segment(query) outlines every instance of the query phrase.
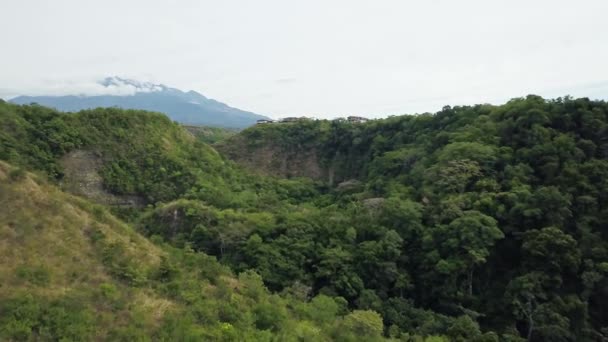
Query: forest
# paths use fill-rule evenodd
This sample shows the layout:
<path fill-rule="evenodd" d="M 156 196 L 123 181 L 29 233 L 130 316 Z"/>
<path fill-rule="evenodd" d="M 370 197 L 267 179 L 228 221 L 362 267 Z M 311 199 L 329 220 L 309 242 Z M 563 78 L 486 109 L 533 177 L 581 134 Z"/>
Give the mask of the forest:
<path fill-rule="evenodd" d="M 0 240 L 0 338 L 10 340 L 69 340 L 370 341 L 602 341 L 608 339 L 608 189 L 608 103 L 581 98 L 546 99 L 531 95 L 499 105 L 447 106 L 437 113 L 397 116 L 360 123 L 322 120 L 255 126 L 235 134 L 194 135 L 162 114 L 112 108 L 63 113 L 42 106 L 0 103 Z M 139 197 L 144 206 L 114 206 L 71 194 L 65 188 L 69 173 L 62 161 L 71 151 L 88 150 L 100 159 L 99 175 L 108 194 Z M 273 176 L 239 164 L 239 157 L 250 156 L 261 148 L 296 158 L 301 151 L 313 151 L 324 176 L 314 178 Z"/>

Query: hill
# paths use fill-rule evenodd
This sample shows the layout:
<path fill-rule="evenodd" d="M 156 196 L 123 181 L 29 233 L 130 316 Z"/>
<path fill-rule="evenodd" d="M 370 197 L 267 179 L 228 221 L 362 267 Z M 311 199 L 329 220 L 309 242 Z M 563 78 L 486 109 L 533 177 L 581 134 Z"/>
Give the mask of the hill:
<path fill-rule="evenodd" d="M 447 107 L 435 114 L 407 115 L 363 123 L 318 121 L 257 125 L 225 139 L 214 149 L 162 115 L 148 112 L 100 109 L 66 115 L 44 107 L 0 103 L 0 157 L 21 171 L 4 171 L 6 181 L 49 177 L 39 196 L 48 192 L 58 205 L 76 199 L 56 187 L 85 197 L 77 200 L 90 205 L 92 218 L 120 220 L 119 236 L 133 234 L 151 260 L 139 266 L 118 260 L 137 259 L 118 252 L 119 259 L 101 264 L 115 280 L 132 291 L 149 288 L 152 298 L 169 301 L 179 314 L 144 324 L 152 339 L 182 330 L 207 340 L 355 340 L 512 341 L 595 341 L 607 338 L 608 317 L 603 305 L 608 299 L 608 181 L 608 103 L 567 97 L 551 100 L 529 95 L 500 106 L 486 105 Z M 38 215 L 21 215 L 7 226 L 55 216 L 42 205 Z M 35 269 L 19 273 L 25 277 L 54 279 Z M 10 219 L 15 200 L 7 199 L 1 210 Z M 17 317 L 1 329 L 31 321 Z M 86 305 L 97 303 L 90 297 L 80 297 L 76 302 Z M 22 188 L 19 182 L 3 189 L 6 194 Z M 244 290 L 240 283 L 253 284 L 254 291 Z M 10 254 L 4 262 L 18 264 Z M 40 174 L 23 176 L 25 169 Z M 29 285 L 13 281 L 19 289 Z M 32 321 L 45 322 L 42 314 Z M 82 172 L 92 177 L 77 178 Z"/>
<path fill-rule="evenodd" d="M 243 128 L 253 125 L 259 119 L 267 119 L 267 117 L 250 112 L 234 108 L 193 91 L 186 92 L 160 84 L 145 83 L 116 77 L 108 77 L 99 83 L 109 89 L 120 87 L 129 89 L 131 93 L 119 95 L 94 95 L 90 96 L 82 95 L 54 96 L 18 96 L 9 101 L 18 104 L 28 104 L 35 103 L 66 112 L 74 112 L 85 109 L 92 109 L 100 107 L 116 107 L 126 109 L 137 109 L 164 113 L 173 120 L 183 124 L 233 128 Z"/>
<path fill-rule="evenodd" d="M 141 224 L 126 223 L 112 214 L 113 204 L 99 204 L 65 192 L 58 187 L 68 175 L 62 173 L 61 157 L 67 152 L 97 146 L 101 164 L 112 163 L 112 156 L 126 155 L 132 157 L 148 144 L 154 145 L 155 137 L 165 144 L 163 153 L 180 161 L 180 150 L 192 142 L 193 154 L 203 163 L 218 166 L 214 156 L 205 155 L 208 148 L 199 144 L 177 125 L 157 114 L 128 112 L 111 109 L 103 115 L 103 109 L 78 115 L 62 114 L 40 106 L 24 107 L 0 103 L 2 159 L 10 159 L 20 166 L 0 162 L 0 339 L 9 341 L 54 340 L 76 341 L 87 340 L 127 341 L 140 340 L 178 341 L 195 340 L 233 341 L 253 340 L 258 341 L 284 340 L 328 341 L 336 338 L 350 340 L 361 333 L 370 340 L 380 340 L 383 326 L 381 318 L 376 312 L 362 310 L 350 312 L 342 299 L 325 296 L 303 297 L 288 293 L 281 295 L 270 293 L 256 273 L 249 271 L 234 273 L 211 257 L 186 245 L 178 248 L 163 242 L 159 235 L 147 238 L 142 235 Z M 166 205 L 158 204 L 159 210 L 190 202 L 200 207 L 200 200 L 180 200 Z M 95 139 L 111 132 L 115 133 L 105 144 Z M 134 133 L 125 135 L 118 127 L 128 124 Z M 182 213 L 171 213 L 174 227 Z M 138 194 L 146 198 L 151 193 L 144 187 Z M 155 178 L 150 173 L 139 174 L 142 179 Z M 145 209 L 132 207 L 136 216 Z M 89 115 L 102 121 L 89 121 Z M 158 221 L 164 229 L 173 228 Z M 153 127 L 162 128 L 152 135 Z M 146 217 L 145 222 L 156 222 Z M 38 173 L 27 172 L 24 167 Z"/>
<path fill-rule="evenodd" d="M 335 260 L 348 263 L 352 267 L 319 271 L 331 261 L 324 259 L 313 262 L 314 276 L 320 287 L 328 285 L 321 274 L 344 272 L 341 284 L 329 283 L 342 295 L 359 293 L 358 307 L 372 307 L 383 313 L 386 324 L 408 325 L 406 317 L 396 312 L 412 304 L 395 304 L 402 298 L 409 298 L 420 307 L 444 314 L 468 314 L 486 327 L 498 327 L 534 341 L 551 340 L 595 340 L 608 322 L 601 303 L 606 299 L 608 203 L 608 105 L 602 101 L 566 98 L 547 100 L 529 95 L 500 106 L 487 105 L 446 107 L 438 113 L 396 117 L 359 124 L 341 122 L 315 121 L 257 126 L 248 129 L 222 143 L 219 150 L 256 173 L 285 176 L 309 176 L 329 183 L 335 194 L 331 201 L 349 209 L 346 217 L 334 214 L 345 211 L 333 209 L 320 215 L 317 221 L 309 214 L 306 220 L 325 233 L 326 226 L 344 227 L 341 248 L 325 250 Z M 287 229 L 279 236 L 261 235 L 263 243 L 281 246 L 293 233 Z M 355 247 L 348 240 L 347 227 L 352 227 Z M 257 261 L 258 268 L 265 269 L 267 260 Z M 574 308 L 584 310 L 585 319 Z M 314 240 L 321 233 L 311 233 Z"/>

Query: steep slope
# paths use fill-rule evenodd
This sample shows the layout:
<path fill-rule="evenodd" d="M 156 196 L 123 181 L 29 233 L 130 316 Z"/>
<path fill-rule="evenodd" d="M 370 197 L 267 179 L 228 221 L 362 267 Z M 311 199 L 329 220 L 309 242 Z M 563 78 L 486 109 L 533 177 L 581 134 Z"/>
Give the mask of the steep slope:
<path fill-rule="evenodd" d="M 262 174 L 283 177 L 307 177 L 317 180 L 328 180 L 333 183 L 334 171 L 331 158 L 326 158 L 325 147 L 326 136 L 330 129 L 330 123 L 326 121 L 302 121 L 298 123 L 276 123 L 251 127 L 218 143 L 215 147 L 229 158 L 244 166 L 251 171 Z"/>
<path fill-rule="evenodd" d="M 21 106 L 0 102 L 0 158 L 28 169 L 43 171 L 71 192 L 97 199 L 100 203 L 111 204 L 132 203 L 137 205 L 171 201 L 185 196 L 204 201 L 221 208 L 240 208 L 252 206 L 262 208 L 279 204 L 281 200 L 294 201 L 289 197 L 291 192 L 297 191 L 301 200 L 316 192 L 311 184 L 278 180 L 251 175 L 220 156 L 216 150 L 194 137 L 181 126 L 174 123 L 161 114 L 139 111 L 127 111 L 114 108 L 90 110 L 71 114 L 61 113 L 42 106 Z"/>
<path fill-rule="evenodd" d="M 34 103 L 55 108 L 61 111 L 72 112 L 100 107 L 117 107 L 125 109 L 132 109 L 145 110 L 165 113 L 173 120 L 184 124 L 214 126 L 219 127 L 242 128 L 253 125 L 259 119 L 267 119 L 267 117 L 250 112 L 234 108 L 193 91 L 184 92 L 175 88 L 171 88 L 161 84 L 144 83 L 117 77 L 103 79 L 100 84 L 106 88 L 127 88 L 132 93 L 117 95 L 94 95 L 90 96 L 80 95 L 58 96 L 21 96 L 11 99 L 10 102 L 18 104 L 27 104 Z"/>
<path fill-rule="evenodd" d="M 25 167 L 43 171 L 62 182 L 66 187 L 86 195 L 87 191 L 93 196 L 100 191 L 91 191 L 101 186 L 115 195 L 137 196 L 146 203 L 174 199 L 192 188 L 203 173 L 206 179 L 200 181 L 210 187 L 224 187 L 223 178 L 229 176 L 231 170 L 211 147 L 198 141 L 189 133 L 163 115 L 139 111 L 126 111 L 113 108 L 84 111 L 74 114 L 64 114 L 39 106 L 18 106 L 6 103 L 0 105 L 0 158 Z M 100 177 L 102 184 L 89 183 L 86 179 Z M 98 174 L 89 175 L 90 171 Z"/>
<path fill-rule="evenodd" d="M 109 214 L 105 209 L 63 193 L 39 177 L 0 162 L 0 301 L 0 336 L 21 340 L 33 337 L 44 339 L 52 338 L 77 340 L 95 335 L 99 338 L 108 338 L 111 329 L 117 332 L 133 320 L 135 315 L 150 311 L 145 318 L 152 325 L 162 317 L 165 311 L 175 307 L 174 303 L 149 291 L 133 288 L 129 284 L 144 280 L 145 275 L 158 268 L 161 257 L 165 253 Z M 45 320 L 41 318 L 48 314 L 54 315 Z"/>
<path fill-rule="evenodd" d="M 149 340 L 170 341 L 266 341 L 283 340 L 328 341 L 333 339 L 352 340 L 358 335 L 372 341 L 381 341 L 382 321 L 378 314 L 370 311 L 356 311 L 348 315 L 342 302 L 320 295 L 308 303 L 297 297 L 272 295 L 265 288 L 260 277 L 252 272 L 245 272 L 236 277 L 212 258 L 188 249 L 180 250 L 162 244 L 155 245 L 134 231 L 131 227 L 114 217 L 103 207 L 62 192 L 42 178 L 0 161 L 0 340 L 12 341 L 50 340 L 145 341 Z"/>

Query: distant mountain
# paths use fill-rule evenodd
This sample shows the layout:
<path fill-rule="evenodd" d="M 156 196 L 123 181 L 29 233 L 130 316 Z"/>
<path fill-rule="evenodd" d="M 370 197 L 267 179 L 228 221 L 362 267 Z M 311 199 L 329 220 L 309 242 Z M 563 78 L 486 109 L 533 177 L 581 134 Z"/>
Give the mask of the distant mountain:
<path fill-rule="evenodd" d="M 108 77 L 98 83 L 109 91 L 119 89 L 126 90 L 125 94 L 113 95 L 95 95 L 91 96 L 83 95 L 51 96 L 19 96 L 9 101 L 18 104 L 27 104 L 34 103 L 55 108 L 61 111 L 66 111 L 70 112 L 99 107 L 118 107 L 128 109 L 137 109 L 153 111 L 164 113 L 173 120 L 184 124 L 234 128 L 244 128 L 253 124 L 259 119 L 268 119 L 261 115 L 231 107 L 225 104 L 206 97 L 201 94 L 191 90 L 187 92 L 161 84 L 155 84 L 116 77 Z"/>

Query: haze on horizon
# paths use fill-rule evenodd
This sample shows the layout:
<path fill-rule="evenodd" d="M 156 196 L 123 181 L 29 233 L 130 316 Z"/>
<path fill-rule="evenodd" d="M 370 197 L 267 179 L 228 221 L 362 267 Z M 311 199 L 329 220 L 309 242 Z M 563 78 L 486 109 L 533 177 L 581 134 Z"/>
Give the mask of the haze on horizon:
<path fill-rule="evenodd" d="M 439 110 L 444 105 L 497 103 L 532 93 L 547 97 L 569 95 L 608 100 L 608 20 L 608 0 L 558 1 L 484 1 L 480 0 L 386 1 L 285 1 L 275 0 L 247 1 L 145 1 L 9 0 L 0 3 L 3 19 L 0 23 L 0 97 L 5 99 L 18 95 L 58 95 L 97 92 L 96 80 L 115 75 L 163 84 L 186 91 L 193 90 L 238 108 L 274 117 L 304 115 L 330 118 L 341 115 L 363 115 L 372 117 Z"/>

